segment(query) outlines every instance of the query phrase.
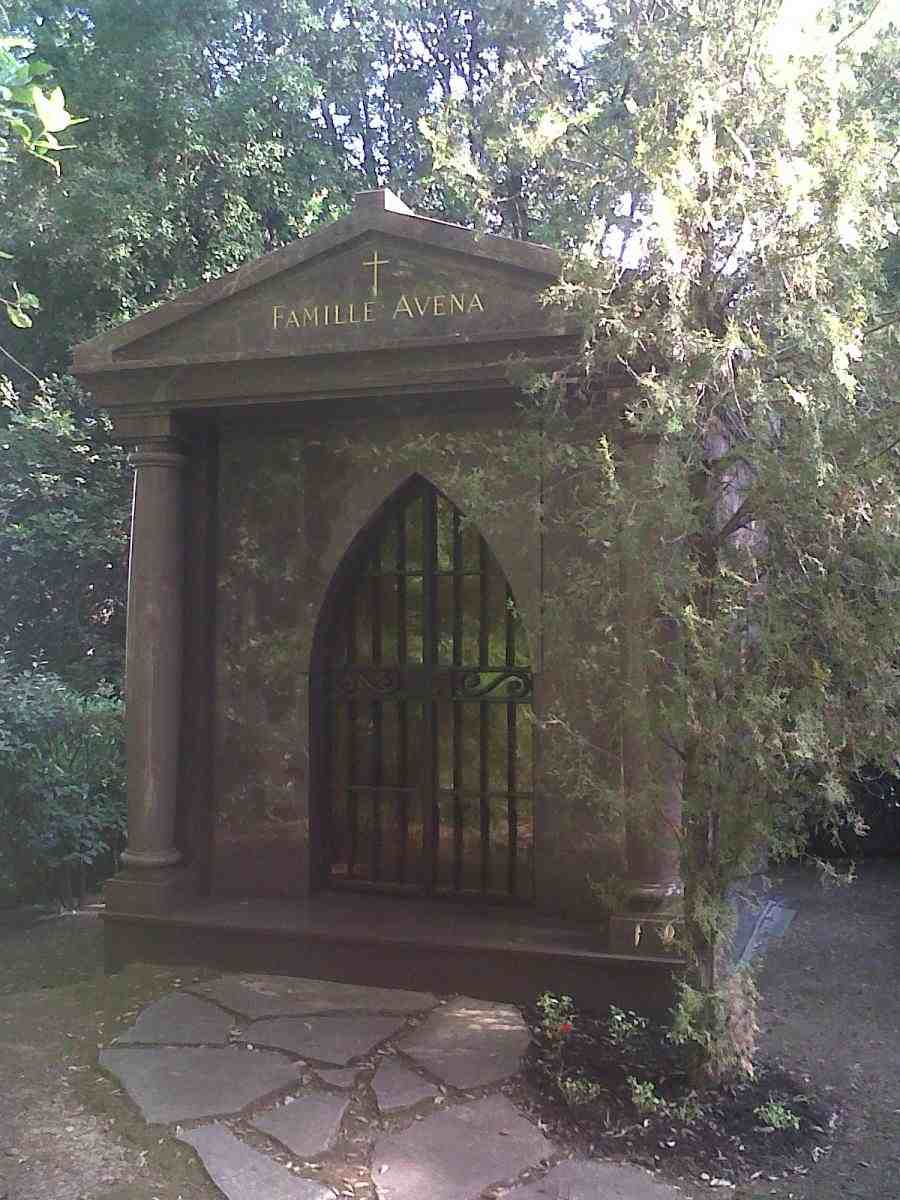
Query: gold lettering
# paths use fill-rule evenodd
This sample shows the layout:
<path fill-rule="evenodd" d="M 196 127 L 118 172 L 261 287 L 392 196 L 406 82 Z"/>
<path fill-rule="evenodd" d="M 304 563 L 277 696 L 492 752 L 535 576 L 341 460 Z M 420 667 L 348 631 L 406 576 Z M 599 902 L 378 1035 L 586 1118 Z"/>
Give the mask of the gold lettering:
<path fill-rule="evenodd" d="M 380 306 L 376 300 L 307 305 L 300 309 L 293 309 L 283 305 L 272 305 L 272 330 L 278 330 L 325 326 L 370 323 L 378 319 Z M 427 316 L 440 317 L 459 314 L 484 313 L 485 307 L 478 293 L 461 292 L 435 295 L 401 294 L 393 310 L 392 320 L 403 316 L 413 319 Z"/>

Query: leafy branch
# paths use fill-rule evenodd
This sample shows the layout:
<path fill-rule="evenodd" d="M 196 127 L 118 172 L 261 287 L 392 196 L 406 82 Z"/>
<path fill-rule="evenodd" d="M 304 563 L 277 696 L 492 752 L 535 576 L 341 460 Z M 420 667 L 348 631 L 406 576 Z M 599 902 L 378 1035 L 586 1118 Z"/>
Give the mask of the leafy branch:
<path fill-rule="evenodd" d="M 60 143 L 56 135 L 86 119 L 73 117 L 68 111 L 63 90 L 57 86 L 46 93 L 40 83 L 51 73 L 50 63 L 22 57 L 33 48 L 28 39 L 6 36 L 0 39 L 0 162 L 12 162 L 11 150 L 17 148 L 49 165 L 58 175 L 61 171 L 57 153 L 73 147 Z M 33 293 L 21 291 L 13 280 L 8 292 L 0 295 L 0 300 L 11 323 L 18 328 L 27 329 L 33 324 L 30 313 L 39 309 L 39 301 Z M 0 258 L 9 260 L 12 256 L 0 250 Z"/>

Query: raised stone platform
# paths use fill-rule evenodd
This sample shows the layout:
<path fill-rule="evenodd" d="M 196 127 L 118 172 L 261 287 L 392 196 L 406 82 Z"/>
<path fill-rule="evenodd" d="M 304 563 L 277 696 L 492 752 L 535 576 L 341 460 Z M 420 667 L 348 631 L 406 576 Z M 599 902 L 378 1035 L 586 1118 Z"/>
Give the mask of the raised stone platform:
<path fill-rule="evenodd" d="M 602 1008 L 611 1003 L 649 1013 L 665 1014 L 674 1002 L 673 973 L 682 963 L 676 954 L 651 952 L 642 946 L 631 952 L 609 952 L 607 923 L 567 921 L 541 916 L 528 909 L 435 901 L 420 903 L 388 896 L 325 891 L 301 900 L 198 898 L 166 915 L 105 914 L 107 969 L 116 971 L 130 961 L 169 963 L 203 962 L 224 969 L 314 977 L 349 984 L 447 994 L 461 993 L 488 1000 L 527 1004 L 546 989 L 575 995 L 582 1006 Z M 321 1001 L 314 988 L 292 997 L 284 994 L 276 1002 L 251 988 L 236 995 L 233 982 L 226 982 L 212 999 L 251 1016 L 314 1013 Z M 347 1012 L 347 996 L 336 998 Z"/>

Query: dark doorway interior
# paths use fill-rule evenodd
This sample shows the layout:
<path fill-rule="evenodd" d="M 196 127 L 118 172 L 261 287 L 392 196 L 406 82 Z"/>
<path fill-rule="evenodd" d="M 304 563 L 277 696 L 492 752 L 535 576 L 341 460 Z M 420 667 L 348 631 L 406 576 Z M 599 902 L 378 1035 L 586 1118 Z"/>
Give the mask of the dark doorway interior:
<path fill-rule="evenodd" d="M 415 477 L 391 499 L 372 528 L 352 550 L 337 577 L 320 632 L 317 675 L 319 720 L 317 794 L 326 801 L 321 816 L 322 878 L 330 886 L 526 902 L 532 900 L 534 839 L 532 679 L 526 635 L 506 578 L 476 526 L 423 477 Z"/>

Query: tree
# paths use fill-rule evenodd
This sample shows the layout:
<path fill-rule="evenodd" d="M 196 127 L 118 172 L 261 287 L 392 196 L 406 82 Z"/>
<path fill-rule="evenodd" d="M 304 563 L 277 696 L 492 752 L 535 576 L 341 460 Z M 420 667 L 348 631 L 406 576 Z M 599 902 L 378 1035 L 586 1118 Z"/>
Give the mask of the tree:
<path fill-rule="evenodd" d="M 466 221 L 477 209 L 493 229 L 546 238 L 549 207 L 538 200 L 553 189 L 497 140 L 506 121 L 521 119 L 538 92 L 517 92 L 513 109 L 498 86 L 520 51 L 555 64 L 560 79 L 567 73 L 566 5 L 557 0 L 526 6 L 486 0 L 465 6 L 385 0 L 359 7 L 329 0 L 273 0 L 249 6 L 236 0 L 147 0 L 83 0 L 79 2 L 10 0 L 10 22 L 66 82 L 72 106 L 92 114 L 66 172 L 65 187 L 44 204 L 50 181 L 26 161 L 0 176 L 0 203 L 28 185 L 37 202 L 17 214 L 8 238 L 22 270 L 52 316 L 10 348 L 38 376 L 65 370 L 72 344 L 281 245 L 346 212 L 355 191 L 389 184 L 420 211 Z M 473 200 L 474 172 L 458 186 L 419 129 L 441 121 L 444 103 L 451 102 L 453 127 L 466 135 L 466 153 L 491 178 L 483 197 Z M 529 228 L 520 220 L 528 197 Z"/>
<path fill-rule="evenodd" d="M 509 139 L 566 172 L 568 202 L 596 219 L 553 298 L 583 316 L 584 348 L 569 373 L 531 380 L 536 418 L 549 443 L 552 469 L 567 480 L 573 501 L 564 518 L 577 524 L 592 549 L 613 548 L 639 571 L 646 602 L 631 614 L 638 627 L 623 671 L 621 639 L 609 634 L 632 595 L 618 587 L 618 573 L 574 565 L 557 598 L 592 617 L 595 680 L 616 677 L 629 712 L 645 715 L 638 736 L 656 747 L 640 797 L 648 829 L 657 828 L 673 757 L 680 782 L 684 939 L 689 964 L 672 1034 L 692 1049 L 695 1080 L 713 1082 L 753 1067 L 753 983 L 726 968 L 733 884 L 756 870 L 762 848 L 775 858 L 801 853 L 811 822 L 835 828 L 853 810 L 847 785 L 866 764 L 894 764 L 900 703 L 900 408 L 898 404 L 898 309 L 886 266 L 897 232 L 899 41 L 893 27 L 860 48 L 871 13 L 855 5 L 835 5 L 830 24 L 814 23 L 792 43 L 791 7 L 772 0 L 610 0 L 599 40 L 586 55 L 575 105 L 567 84 L 524 57 L 505 90 L 540 88 L 542 103 Z M 583 416 L 613 377 L 624 398 L 588 440 Z M 620 423 L 643 449 L 644 470 L 629 465 Z M 444 155 L 452 163 L 457 146 L 450 137 Z"/>
<path fill-rule="evenodd" d="M 493 227 L 515 230 L 505 164 L 491 156 L 490 88 L 519 44 L 561 63 L 565 56 L 564 6 L 549 0 L 530 10 L 489 2 L 458 8 L 387 0 L 353 11 L 327 0 L 242 5 L 235 0 L 180 1 L 84 0 L 81 4 L 13 0 L 7 5 L 12 31 L 35 47 L 27 69 L 64 77 L 73 107 L 91 113 L 60 187 L 42 163 L 22 154 L 0 168 L 0 201 L 14 216 L 5 235 L 31 290 L 19 306 L 22 326 L 32 320 L 25 308 L 41 297 L 44 317 L 6 340 L 19 399 L 10 402 L 2 490 L 11 521 L 0 539 L 8 573 L 0 592 L 5 646 L 15 665 L 46 661 L 71 684 L 88 687 L 117 673 L 124 606 L 123 533 L 128 517 L 126 490 L 113 480 L 123 461 L 71 382 L 49 385 L 50 396 L 29 409 L 31 394 L 42 395 L 40 379 L 65 369 L 72 346 L 85 337 L 283 244 L 346 209 L 354 190 L 389 183 L 426 211 L 459 219 L 473 210 L 464 188 L 446 187 L 417 125 L 451 99 L 458 107 L 454 120 L 493 181 L 482 207 Z M 71 588 L 66 571 L 76 562 L 78 585 Z M 544 230 L 531 205 L 530 232 Z"/>
<path fill-rule="evenodd" d="M 11 348 L 38 376 L 65 369 L 72 344 L 178 292 L 221 274 L 303 232 L 322 208 L 327 218 L 335 203 L 326 198 L 339 189 L 343 166 L 334 163 L 311 116 L 315 83 L 297 52 L 310 32 L 310 12 L 303 0 L 246 7 L 232 0 L 186 5 L 180 0 L 160 0 L 138 5 L 122 0 L 91 0 L 83 5 L 11 3 L 12 27 L 31 37 L 40 53 L 66 81 L 72 104 L 93 114 L 67 172 L 63 194 L 42 203 L 49 182 L 25 162 L 7 176 L 6 189 L 33 188 L 37 202 L 18 216 L 9 238 L 22 270 L 54 318 L 30 332 L 27 349 L 20 341 Z"/>
<path fill-rule="evenodd" d="M 124 450 L 110 442 L 108 422 L 103 416 L 72 412 L 85 399 L 74 381 L 50 380 L 26 407 L 21 404 L 7 383 L 0 380 L 0 611 L 0 657 L 12 673 L 48 669 L 70 687 L 89 695 L 104 681 L 117 689 L 122 673 L 128 522 L 128 483 L 124 467 Z"/>
<path fill-rule="evenodd" d="M 63 148 L 55 135 L 78 123 L 67 110 L 62 88 L 56 87 L 46 95 L 39 82 L 51 73 L 50 65 L 38 59 L 25 59 L 24 54 L 34 48 L 27 38 L 4 36 L 0 39 L 0 162 L 11 161 L 10 151 L 16 148 L 53 167 L 58 175 L 59 165 L 56 155 Z M 30 328 L 32 323 L 29 312 L 39 308 L 39 301 L 33 293 L 22 291 L 14 279 L 4 283 L 0 299 L 10 323 L 19 328 Z M 12 256 L 0 250 L 0 259 L 9 261 Z M 0 7 L 0 21 L 5 22 L 4 8 Z"/>

